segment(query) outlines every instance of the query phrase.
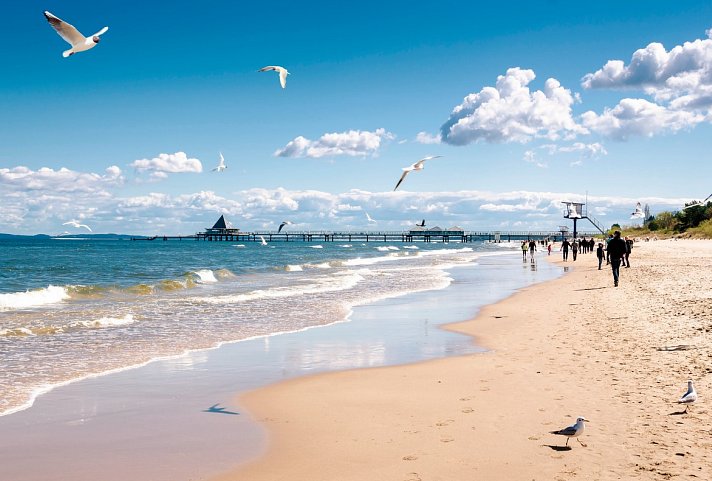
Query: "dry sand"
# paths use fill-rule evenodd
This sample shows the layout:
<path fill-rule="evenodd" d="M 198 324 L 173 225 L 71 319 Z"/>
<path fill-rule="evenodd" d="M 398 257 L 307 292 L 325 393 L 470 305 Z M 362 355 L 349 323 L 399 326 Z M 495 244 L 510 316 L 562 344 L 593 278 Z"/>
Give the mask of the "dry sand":
<path fill-rule="evenodd" d="M 621 268 L 621 287 L 614 288 L 609 268 L 598 272 L 595 254 L 581 254 L 565 277 L 527 288 L 500 303 L 484 308 L 474 320 L 449 326 L 454 330 L 474 335 L 477 343 L 490 348 L 490 352 L 402 366 L 332 373 L 292 380 L 249 393 L 239 401 L 271 430 L 271 448 L 265 457 L 218 478 L 222 481 L 334 480 L 481 480 L 712 479 L 712 429 L 709 406 L 712 384 L 712 241 L 685 240 L 639 243 L 634 247 L 630 269 Z M 569 451 L 561 449 L 566 439 L 548 433 L 573 423 L 579 414 L 591 420 L 581 439 L 588 447 L 583 447 L 572 438 Z M 685 391 L 687 378 L 695 379 L 700 398 L 687 415 L 674 401 Z"/>

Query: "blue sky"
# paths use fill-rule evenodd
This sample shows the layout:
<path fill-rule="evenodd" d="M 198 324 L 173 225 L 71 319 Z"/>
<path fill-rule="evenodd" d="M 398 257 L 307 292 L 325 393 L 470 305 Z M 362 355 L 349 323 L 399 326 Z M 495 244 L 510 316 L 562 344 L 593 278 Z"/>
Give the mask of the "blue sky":
<path fill-rule="evenodd" d="M 627 223 L 636 202 L 648 203 L 652 211 L 671 210 L 712 193 L 712 37 L 712 5 L 708 2 L 512 2 L 502 5 L 455 1 L 426 4 L 364 1 L 336 6 L 331 2 L 170 2 L 105 2 L 35 0 L 6 5 L 0 46 L 3 62 L 0 90 L 0 233 L 85 233 L 63 223 L 73 220 L 92 226 L 93 231 L 156 234 L 190 233 L 211 224 L 222 213 L 243 230 L 276 228 L 282 220 L 292 220 L 294 229 L 401 229 L 425 217 L 430 225 L 506 230 L 549 229 L 561 224 L 560 201 L 588 198 L 590 211 L 606 224 Z M 61 52 L 69 47 L 50 27 L 41 12 L 46 9 L 89 35 L 106 25 L 110 28 L 96 48 L 62 59 Z M 409 176 L 397 192 L 391 192 L 404 167 L 428 155 L 443 155 Z M 280 88 L 276 72 L 257 73 L 264 65 L 282 65 L 290 71 L 286 90 Z M 219 150 L 225 155 L 228 170 L 215 173 Z M 365 211 L 378 223 L 367 223 Z"/>

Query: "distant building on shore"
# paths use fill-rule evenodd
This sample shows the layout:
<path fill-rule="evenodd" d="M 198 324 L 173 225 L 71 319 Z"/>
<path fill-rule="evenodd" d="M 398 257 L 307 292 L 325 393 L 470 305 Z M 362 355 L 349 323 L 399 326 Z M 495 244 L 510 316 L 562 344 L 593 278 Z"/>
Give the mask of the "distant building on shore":
<path fill-rule="evenodd" d="M 460 236 L 464 235 L 464 229 L 458 226 L 454 226 L 444 229 L 439 226 L 435 226 L 431 228 L 426 228 L 425 226 L 417 225 L 410 229 L 409 234 L 412 235 L 447 235 Z"/>

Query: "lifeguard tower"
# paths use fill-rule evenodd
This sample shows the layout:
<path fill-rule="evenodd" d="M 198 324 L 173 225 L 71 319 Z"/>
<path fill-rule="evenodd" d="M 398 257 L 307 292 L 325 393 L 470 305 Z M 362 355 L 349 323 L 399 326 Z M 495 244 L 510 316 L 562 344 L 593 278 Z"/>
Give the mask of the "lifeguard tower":
<path fill-rule="evenodd" d="M 569 219 L 573 219 L 573 238 L 577 238 L 577 221 L 580 219 L 588 219 L 601 233 L 605 235 L 605 231 L 596 219 L 588 215 L 587 209 L 584 209 L 585 203 L 564 201 L 561 203 L 565 204 L 564 214 L 564 218 Z"/>

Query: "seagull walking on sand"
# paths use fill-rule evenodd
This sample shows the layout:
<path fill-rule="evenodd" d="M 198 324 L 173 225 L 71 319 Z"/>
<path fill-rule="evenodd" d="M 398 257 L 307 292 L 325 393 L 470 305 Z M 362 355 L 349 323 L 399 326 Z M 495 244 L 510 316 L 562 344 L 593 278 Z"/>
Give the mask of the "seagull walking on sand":
<path fill-rule="evenodd" d="M 62 38 L 73 47 L 63 52 L 63 57 L 66 58 L 76 53 L 88 50 L 96 46 L 100 41 L 100 36 L 107 32 L 109 27 L 103 27 L 101 30 L 89 37 L 85 37 L 72 25 L 64 21 L 47 11 L 44 11 L 44 15 L 50 24 Z"/>
<path fill-rule="evenodd" d="M 419 160 L 415 163 L 408 167 L 402 169 L 403 173 L 395 187 L 394 192 L 399 187 L 406 177 L 410 172 L 423 170 L 425 161 L 433 159 L 443 157 L 438 155 L 436 156 L 429 156 Z"/>
<path fill-rule="evenodd" d="M 636 219 L 643 218 L 645 215 L 642 209 L 641 204 L 639 201 L 636 205 L 634 212 L 631 213 L 631 219 Z"/>
<path fill-rule="evenodd" d="M 552 434 L 567 436 L 566 447 L 571 437 L 575 437 L 580 444 L 585 447 L 587 446 L 579 440 L 579 436 L 583 434 L 585 429 L 585 422 L 591 422 L 583 417 L 578 417 L 575 424 L 567 427 L 560 430 L 549 432 Z"/>
<path fill-rule="evenodd" d="M 279 78 L 282 89 L 286 88 L 286 81 L 289 74 L 288 70 L 280 66 L 266 66 L 258 70 L 260 72 L 271 71 L 277 71 L 279 74 Z"/>
<path fill-rule="evenodd" d="M 225 164 L 225 160 L 221 152 L 219 152 L 219 154 L 220 160 L 218 165 L 214 168 L 213 167 L 212 171 L 223 172 L 227 167 Z"/>
<path fill-rule="evenodd" d="M 92 230 L 88 225 L 79 223 L 77 220 L 71 220 L 62 224 L 63 225 L 70 225 L 76 228 L 85 228 L 90 232 L 92 232 Z"/>
<path fill-rule="evenodd" d="M 280 225 L 278 229 L 278 233 L 280 233 L 283 228 L 288 225 L 292 225 L 294 223 L 290 221 L 283 221 Z"/>
<path fill-rule="evenodd" d="M 371 223 L 377 223 L 377 221 L 370 216 L 366 211 L 365 213 L 366 217 L 368 222 Z"/>
<path fill-rule="evenodd" d="M 686 406 L 685 412 L 687 412 L 690 405 L 697 401 L 697 393 L 692 380 L 688 380 L 688 385 L 687 390 L 683 396 L 678 400 L 678 404 L 685 404 Z"/>

